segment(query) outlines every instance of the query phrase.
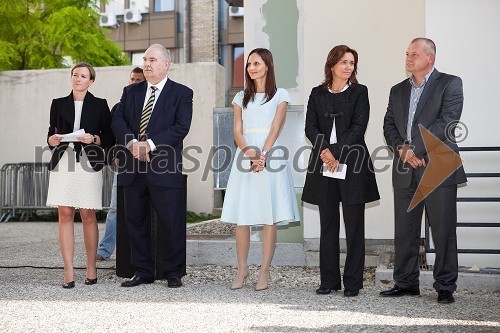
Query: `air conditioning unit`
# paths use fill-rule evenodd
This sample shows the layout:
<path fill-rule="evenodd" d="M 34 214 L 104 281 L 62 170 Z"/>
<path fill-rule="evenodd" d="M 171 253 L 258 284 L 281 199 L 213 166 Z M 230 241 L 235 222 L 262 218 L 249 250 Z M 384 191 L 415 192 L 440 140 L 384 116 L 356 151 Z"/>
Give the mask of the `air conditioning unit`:
<path fill-rule="evenodd" d="M 114 27 L 118 25 L 116 17 L 117 16 L 113 13 L 100 13 L 100 26 L 103 27 Z"/>
<path fill-rule="evenodd" d="M 229 6 L 229 16 L 232 17 L 243 17 L 244 15 L 244 9 L 243 7 Z"/>
<path fill-rule="evenodd" d="M 124 14 L 124 22 L 127 23 L 135 23 L 140 24 L 142 20 L 142 16 L 139 9 L 125 9 Z"/>

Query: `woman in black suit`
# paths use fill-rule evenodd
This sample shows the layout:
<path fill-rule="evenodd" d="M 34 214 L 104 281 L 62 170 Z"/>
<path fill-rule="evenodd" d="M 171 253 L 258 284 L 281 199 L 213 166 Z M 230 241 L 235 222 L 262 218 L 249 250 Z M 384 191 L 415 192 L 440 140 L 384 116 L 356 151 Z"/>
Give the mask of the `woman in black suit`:
<path fill-rule="evenodd" d="M 95 79 L 95 71 L 89 63 L 78 63 L 72 68 L 71 73 L 72 92 L 68 96 L 52 100 L 50 115 L 50 124 L 47 139 L 48 144 L 53 151 L 49 166 L 50 174 L 47 206 L 57 207 L 59 219 L 59 239 L 64 265 L 64 288 L 73 288 L 75 284 L 73 274 L 74 234 L 74 221 L 75 209 L 79 209 L 82 220 L 87 258 L 85 285 L 91 285 L 97 283 L 97 276 L 95 260 L 98 240 L 98 231 L 95 210 L 102 209 L 102 175 L 101 170 L 104 165 L 105 159 L 103 149 L 111 146 L 114 140 L 110 127 L 111 115 L 106 100 L 94 97 L 88 90 Z M 63 134 L 71 133 L 81 129 L 85 131 L 75 139 L 64 138 Z"/>
<path fill-rule="evenodd" d="M 328 294 L 333 290 L 341 290 L 341 280 L 339 260 L 339 233 L 340 223 L 339 204 L 342 203 L 347 245 L 347 254 L 344 272 L 344 295 L 348 297 L 357 296 L 363 285 L 363 278 L 365 247 L 364 242 L 364 217 L 365 203 L 378 200 L 379 195 L 372 163 L 364 138 L 369 118 L 369 107 L 368 92 L 366 86 L 359 84 L 356 78 L 358 58 L 357 52 L 345 45 L 337 45 L 329 53 L 324 67 L 325 78 L 322 84 L 312 89 L 308 102 L 305 127 L 305 134 L 313 146 L 302 197 L 303 201 L 319 206 L 321 231 L 320 240 L 320 263 L 321 285 L 316 291 L 317 294 Z M 324 171 L 335 172 L 347 167 L 345 179 L 332 178 L 323 175 Z"/>

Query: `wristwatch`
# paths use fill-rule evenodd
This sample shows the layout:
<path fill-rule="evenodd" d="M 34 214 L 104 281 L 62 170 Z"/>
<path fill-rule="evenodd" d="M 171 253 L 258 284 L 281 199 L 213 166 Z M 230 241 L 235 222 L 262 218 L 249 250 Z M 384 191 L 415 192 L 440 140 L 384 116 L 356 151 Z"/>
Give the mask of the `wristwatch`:
<path fill-rule="evenodd" d="M 93 143 L 97 143 L 97 135 L 93 135 Z"/>

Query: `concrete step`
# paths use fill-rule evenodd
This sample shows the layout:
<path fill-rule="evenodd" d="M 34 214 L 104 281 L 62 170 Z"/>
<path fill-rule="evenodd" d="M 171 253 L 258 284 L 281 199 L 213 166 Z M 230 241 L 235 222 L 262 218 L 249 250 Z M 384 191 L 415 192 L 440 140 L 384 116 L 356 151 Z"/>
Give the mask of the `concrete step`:
<path fill-rule="evenodd" d="M 237 265 L 236 252 L 236 243 L 234 239 L 232 240 L 187 240 L 187 265 L 206 265 L 211 264 L 224 266 L 233 265 Z M 275 266 L 306 266 L 306 258 L 303 245 L 302 243 L 277 243 L 272 263 Z M 248 260 L 248 265 L 256 265 L 260 264 L 262 256 L 262 242 L 251 241 Z"/>
<path fill-rule="evenodd" d="M 458 275 L 457 286 L 458 290 L 467 290 L 472 292 L 485 291 L 489 291 L 500 292 L 500 274 L 498 270 L 492 270 L 487 273 L 467 271 L 459 271 Z M 391 288 L 394 284 L 393 277 L 393 269 L 390 262 L 391 255 L 390 253 L 386 253 L 379 256 L 379 262 L 376 269 L 375 276 L 375 285 L 382 290 Z M 434 280 L 432 270 L 420 270 L 420 277 L 419 279 L 421 288 L 428 288 L 432 289 Z"/>

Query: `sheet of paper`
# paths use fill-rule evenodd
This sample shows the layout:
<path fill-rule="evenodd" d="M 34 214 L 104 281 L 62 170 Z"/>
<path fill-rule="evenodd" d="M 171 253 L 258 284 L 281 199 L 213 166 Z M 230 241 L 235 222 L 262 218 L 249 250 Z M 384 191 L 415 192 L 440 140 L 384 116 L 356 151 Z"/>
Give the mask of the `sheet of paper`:
<path fill-rule="evenodd" d="M 61 134 L 62 138 L 61 142 L 75 142 L 79 140 L 77 138 L 82 136 L 86 134 L 85 133 L 84 129 L 80 129 L 80 130 L 67 134 Z"/>
<path fill-rule="evenodd" d="M 345 179 L 347 170 L 347 166 L 348 165 L 339 163 L 337 171 L 332 173 L 327 168 L 326 164 L 323 165 L 323 176 L 328 177 L 340 179 Z"/>

